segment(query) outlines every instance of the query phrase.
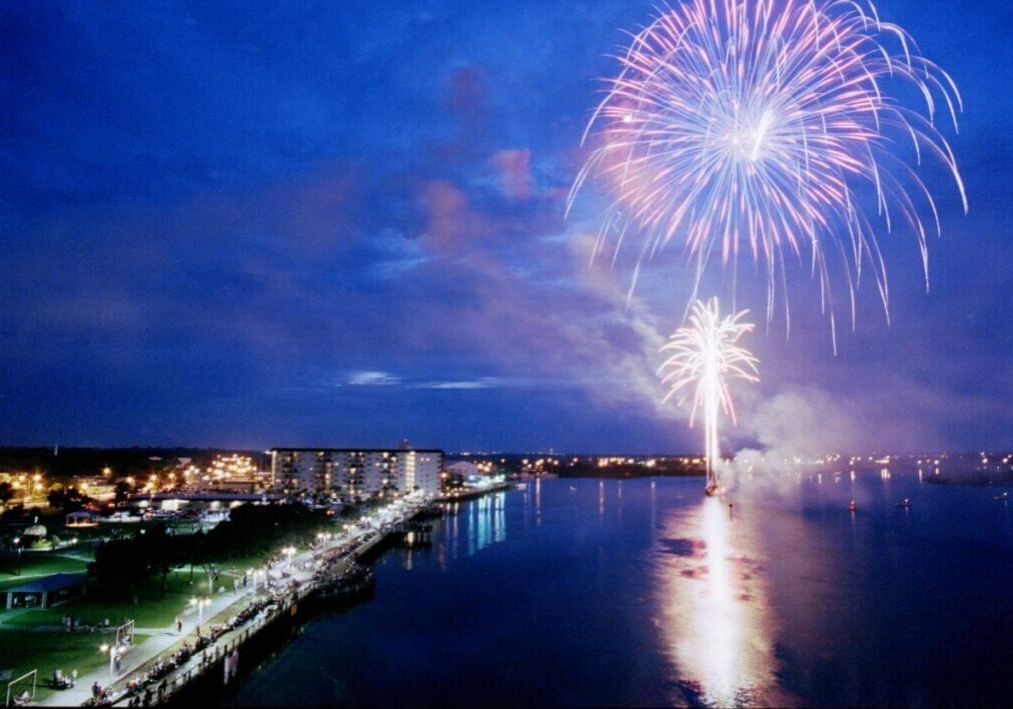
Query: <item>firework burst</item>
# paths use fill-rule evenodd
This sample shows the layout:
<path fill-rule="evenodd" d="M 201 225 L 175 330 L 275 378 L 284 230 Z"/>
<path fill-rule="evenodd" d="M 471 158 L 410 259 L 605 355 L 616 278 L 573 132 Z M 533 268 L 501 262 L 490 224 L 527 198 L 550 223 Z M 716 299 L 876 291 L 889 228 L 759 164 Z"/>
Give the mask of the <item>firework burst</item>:
<path fill-rule="evenodd" d="M 733 288 L 739 260 L 748 256 L 766 274 L 767 320 L 771 321 L 778 291 L 783 294 L 786 322 L 788 315 L 785 257 L 807 261 L 819 283 L 821 308 L 835 323 L 830 273 L 847 284 L 854 326 L 855 294 L 865 264 L 871 268 L 888 316 L 887 275 L 873 223 L 890 232 L 901 221 L 916 234 L 928 287 L 928 236 L 942 233 L 936 201 L 915 170 L 927 155 L 939 160 L 954 179 L 966 214 L 967 198 L 953 152 L 934 121 L 943 112 L 956 130 L 962 100 L 952 79 L 934 63 L 921 56 L 912 38 L 900 26 L 881 20 L 874 7 L 847 0 L 689 0 L 667 10 L 632 39 L 585 134 L 595 145 L 572 188 L 569 207 L 589 177 L 601 182 L 611 199 L 594 255 L 614 243 L 613 260 L 628 233 L 636 232 L 644 237 L 630 289 L 632 295 L 642 264 L 672 242 L 681 245 L 695 274 L 694 300 L 705 266 L 715 257 L 732 269 Z M 925 113 L 906 107 L 905 101 L 918 95 Z"/>
<path fill-rule="evenodd" d="M 735 422 L 735 409 L 728 385 L 730 380 L 739 379 L 754 383 L 758 381 L 758 359 L 748 350 L 738 344 L 740 339 L 754 328 L 754 324 L 741 322 L 748 310 L 722 317 L 717 297 L 705 302 L 698 300 L 693 304 L 688 324 L 675 332 L 660 352 L 668 356 L 657 372 L 668 391 L 662 403 L 676 396 L 680 397 L 680 405 L 691 399 L 690 426 L 694 425 L 698 410 L 703 410 L 707 467 L 707 490 L 712 493 L 716 488 L 715 464 L 720 456 L 718 433 L 718 420 L 721 409 Z"/>

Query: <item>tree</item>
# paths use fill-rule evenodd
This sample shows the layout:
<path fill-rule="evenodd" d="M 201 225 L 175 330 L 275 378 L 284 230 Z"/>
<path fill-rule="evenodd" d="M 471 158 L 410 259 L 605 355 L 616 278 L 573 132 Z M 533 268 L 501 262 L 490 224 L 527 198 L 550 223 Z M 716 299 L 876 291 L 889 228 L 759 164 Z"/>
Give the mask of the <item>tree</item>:
<path fill-rule="evenodd" d="M 96 549 L 95 561 L 89 565 L 89 569 L 101 583 L 113 588 L 133 588 L 150 578 L 160 575 L 164 591 L 169 573 L 181 563 L 179 546 L 173 537 L 169 536 L 163 527 L 152 527 L 130 538 L 107 541 Z"/>
<path fill-rule="evenodd" d="M 80 508 L 86 502 L 91 499 L 84 495 L 75 487 L 71 487 L 63 488 L 55 485 L 48 493 L 47 498 L 50 506 L 54 508 L 65 509 L 71 510 Z"/>
<path fill-rule="evenodd" d="M 131 491 L 131 486 L 126 480 L 121 480 L 116 483 L 114 490 L 115 490 L 115 503 L 117 507 L 125 506 L 129 498 Z"/>
<path fill-rule="evenodd" d="M 13 486 L 8 482 L 0 482 L 0 503 L 4 506 L 13 498 L 14 494 Z"/>

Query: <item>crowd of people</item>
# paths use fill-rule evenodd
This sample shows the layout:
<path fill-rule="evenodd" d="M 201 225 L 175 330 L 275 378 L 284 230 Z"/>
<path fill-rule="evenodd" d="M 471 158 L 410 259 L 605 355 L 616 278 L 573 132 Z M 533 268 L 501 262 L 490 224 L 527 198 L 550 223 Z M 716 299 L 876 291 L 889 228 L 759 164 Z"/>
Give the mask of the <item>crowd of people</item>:
<path fill-rule="evenodd" d="M 277 577 L 269 572 L 266 582 L 267 593 L 251 602 L 224 623 L 212 623 L 204 635 L 198 625 L 193 642 L 186 640 L 171 654 L 159 658 L 142 672 L 137 673 L 120 693 L 114 693 L 112 688 L 103 688 L 96 683 L 90 704 L 94 706 L 108 705 L 125 696 L 130 698 L 127 706 L 147 706 L 163 700 L 176 684 L 189 681 L 195 671 L 199 674 L 233 650 L 237 641 L 223 648 L 216 645 L 223 635 L 253 621 L 269 619 L 286 603 L 308 589 L 282 569 Z M 372 582 L 372 571 L 356 563 L 352 554 L 355 547 L 363 542 L 362 537 L 328 549 L 326 554 L 304 565 L 307 570 L 313 566 L 313 574 L 307 585 L 310 588 L 350 588 L 364 582 Z M 183 667 L 198 653 L 201 657 L 198 665 L 174 678 L 173 673 Z M 245 573 L 236 586 L 247 586 L 251 580 Z M 181 619 L 177 619 L 177 631 L 181 630 Z"/>
<path fill-rule="evenodd" d="M 351 560 L 345 561 L 338 557 L 332 557 L 323 561 L 314 573 L 312 579 L 314 584 L 321 585 L 326 585 L 339 588 L 351 586 L 361 581 L 371 581 L 372 571 Z"/>
<path fill-rule="evenodd" d="M 197 668 L 198 673 L 222 657 L 230 648 L 217 647 L 216 643 L 227 633 L 259 618 L 265 620 L 273 616 L 282 602 L 299 588 L 297 582 L 292 582 L 283 589 L 275 589 L 267 596 L 254 600 L 225 622 L 210 625 L 206 634 L 200 632 L 199 628 L 193 642 L 186 640 L 174 652 L 159 658 L 143 671 L 136 674 L 127 684 L 121 694 L 117 694 L 115 698 L 129 697 L 128 706 L 147 706 L 162 700 L 175 684 L 189 680 L 194 669 L 174 679 L 169 678 L 175 671 L 183 667 L 196 655 L 201 655 Z M 93 692 L 93 705 L 111 704 L 114 699 L 111 689 L 103 689 L 101 695 Z"/>
<path fill-rule="evenodd" d="M 113 698 L 111 688 L 104 687 L 97 681 L 95 681 L 92 686 L 92 695 L 89 704 L 95 706 L 103 706 L 112 704 Z"/>
<path fill-rule="evenodd" d="M 88 623 L 84 622 L 78 617 L 67 615 L 62 616 L 62 625 L 67 632 L 96 632 L 110 628 L 110 622 L 108 618 L 104 619 L 102 623 Z"/>
<path fill-rule="evenodd" d="M 78 673 L 76 669 L 72 671 L 70 676 L 66 675 L 61 669 L 54 669 L 53 676 L 51 682 L 52 686 L 56 689 L 68 689 L 75 686 Z"/>

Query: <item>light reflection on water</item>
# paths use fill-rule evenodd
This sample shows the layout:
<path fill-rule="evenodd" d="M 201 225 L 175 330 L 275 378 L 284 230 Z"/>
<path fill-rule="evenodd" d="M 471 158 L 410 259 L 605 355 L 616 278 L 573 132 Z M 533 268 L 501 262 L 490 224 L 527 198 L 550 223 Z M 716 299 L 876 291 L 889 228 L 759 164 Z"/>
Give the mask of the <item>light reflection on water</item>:
<path fill-rule="evenodd" d="M 460 557 L 462 540 L 464 545 L 464 556 L 472 556 L 490 545 L 506 541 L 507 537 L 507 526 L 505 513 L 507 492 L 498 492 L 477 499 L 469 503 L 454 502 L 448 509 L 445 535 L 437 535 L 437 557 L 441 568 L 445 570 L 448 557 L 452 560 Z M 462 516 L 466 518 L 462 526 Z"/>
<path fill-rule="evenodd" d="M 876 470 L 857 474 L 787 474 L 777 479 L 758 479 L 733 491 L 734 511 L 730 517 L 727 499 L 703 498 L 698 480 L 539 480 L 494 497 L 463 502 L 434 527 L 433 547 L 392 551 L 376 562 L 377 592 L 373 601 L 311 623 L 294 643 L 243 684 L 236 704 L 381 704 L 394 706 L 447 703 L 577 705 L 1004 705 L 1009 694 L 1004 672 L 1013 660 L 1013 518 L 993 489 L 922 484 L 915 470 L 893 472 L 888 479 Z M 895 504 L 910 497 L 909 509 Z"/>
<path fill-rule="evenodd" d="M 664 526 L 656 572 L 659 609 L 662 615 L 661 630 L 686 701 L 722 706 L 749 704 L 777 704 L 794 703 L 777 688 L 773 641 L 775 629 L 769 609 L 764 578 L 765 564 L 753 529 L 744 516 L 735 514 L 722 498 L 704 498 L 700 504 L 676 511 Z"/>

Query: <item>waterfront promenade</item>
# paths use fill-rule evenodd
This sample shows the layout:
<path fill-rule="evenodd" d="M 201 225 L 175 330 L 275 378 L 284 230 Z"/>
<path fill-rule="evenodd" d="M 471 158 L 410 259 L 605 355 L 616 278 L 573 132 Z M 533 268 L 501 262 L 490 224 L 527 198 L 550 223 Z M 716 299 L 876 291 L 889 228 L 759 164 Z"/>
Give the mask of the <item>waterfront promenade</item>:
<path fill-rule="evenodd" d="M 385 530 L 412 519 L 427 502 L 421 499 L 403 501 L 396 509 L 383 511 L 375 521 L 365 527 L 355 526 L 350 532 L 337 534 L 309 549 L 274 564 L 268 570 L 265 580 L 216 594 L 202 612 L 193 606 L 185 610 L 181 633 L 174 624 L 159 628 L 134 628 L 134 634 L 147 636 L 145 640 L 128 648 L 121 658 L 121 670 L 112 677 L 108 663 L 101 668 L 78 676 L 75 687 L 57 692 L 37 703 L 48 706 L 73 706 L 91 703 L 95 684 L 105 689 L 113 705 L 126 705 L 129 698 L 126 691 L 130 684 L 146 678 L 156 663 L 177 653 L 186 646 L 194 647 L 198 641 L 197 628 L 205 637 L 213 626 L 222 625 L 255 602 L 273 598 L 296 602 L 311 589 L 314 572 L 325 558 L 341 554 L 336 570 L 341 572 L 348 568 L 352 560 L 366 553 L 384 538 Z M 206 648 L 193 654 L 163 677 L 158 684 L 169 695 L 230 649 L 240 644 L 263 623 L 263 616 L 258 613 L 255 618 L 221 634 Z M 49 682 L 50 677 L 38 677 L 41 683 Z"/>

